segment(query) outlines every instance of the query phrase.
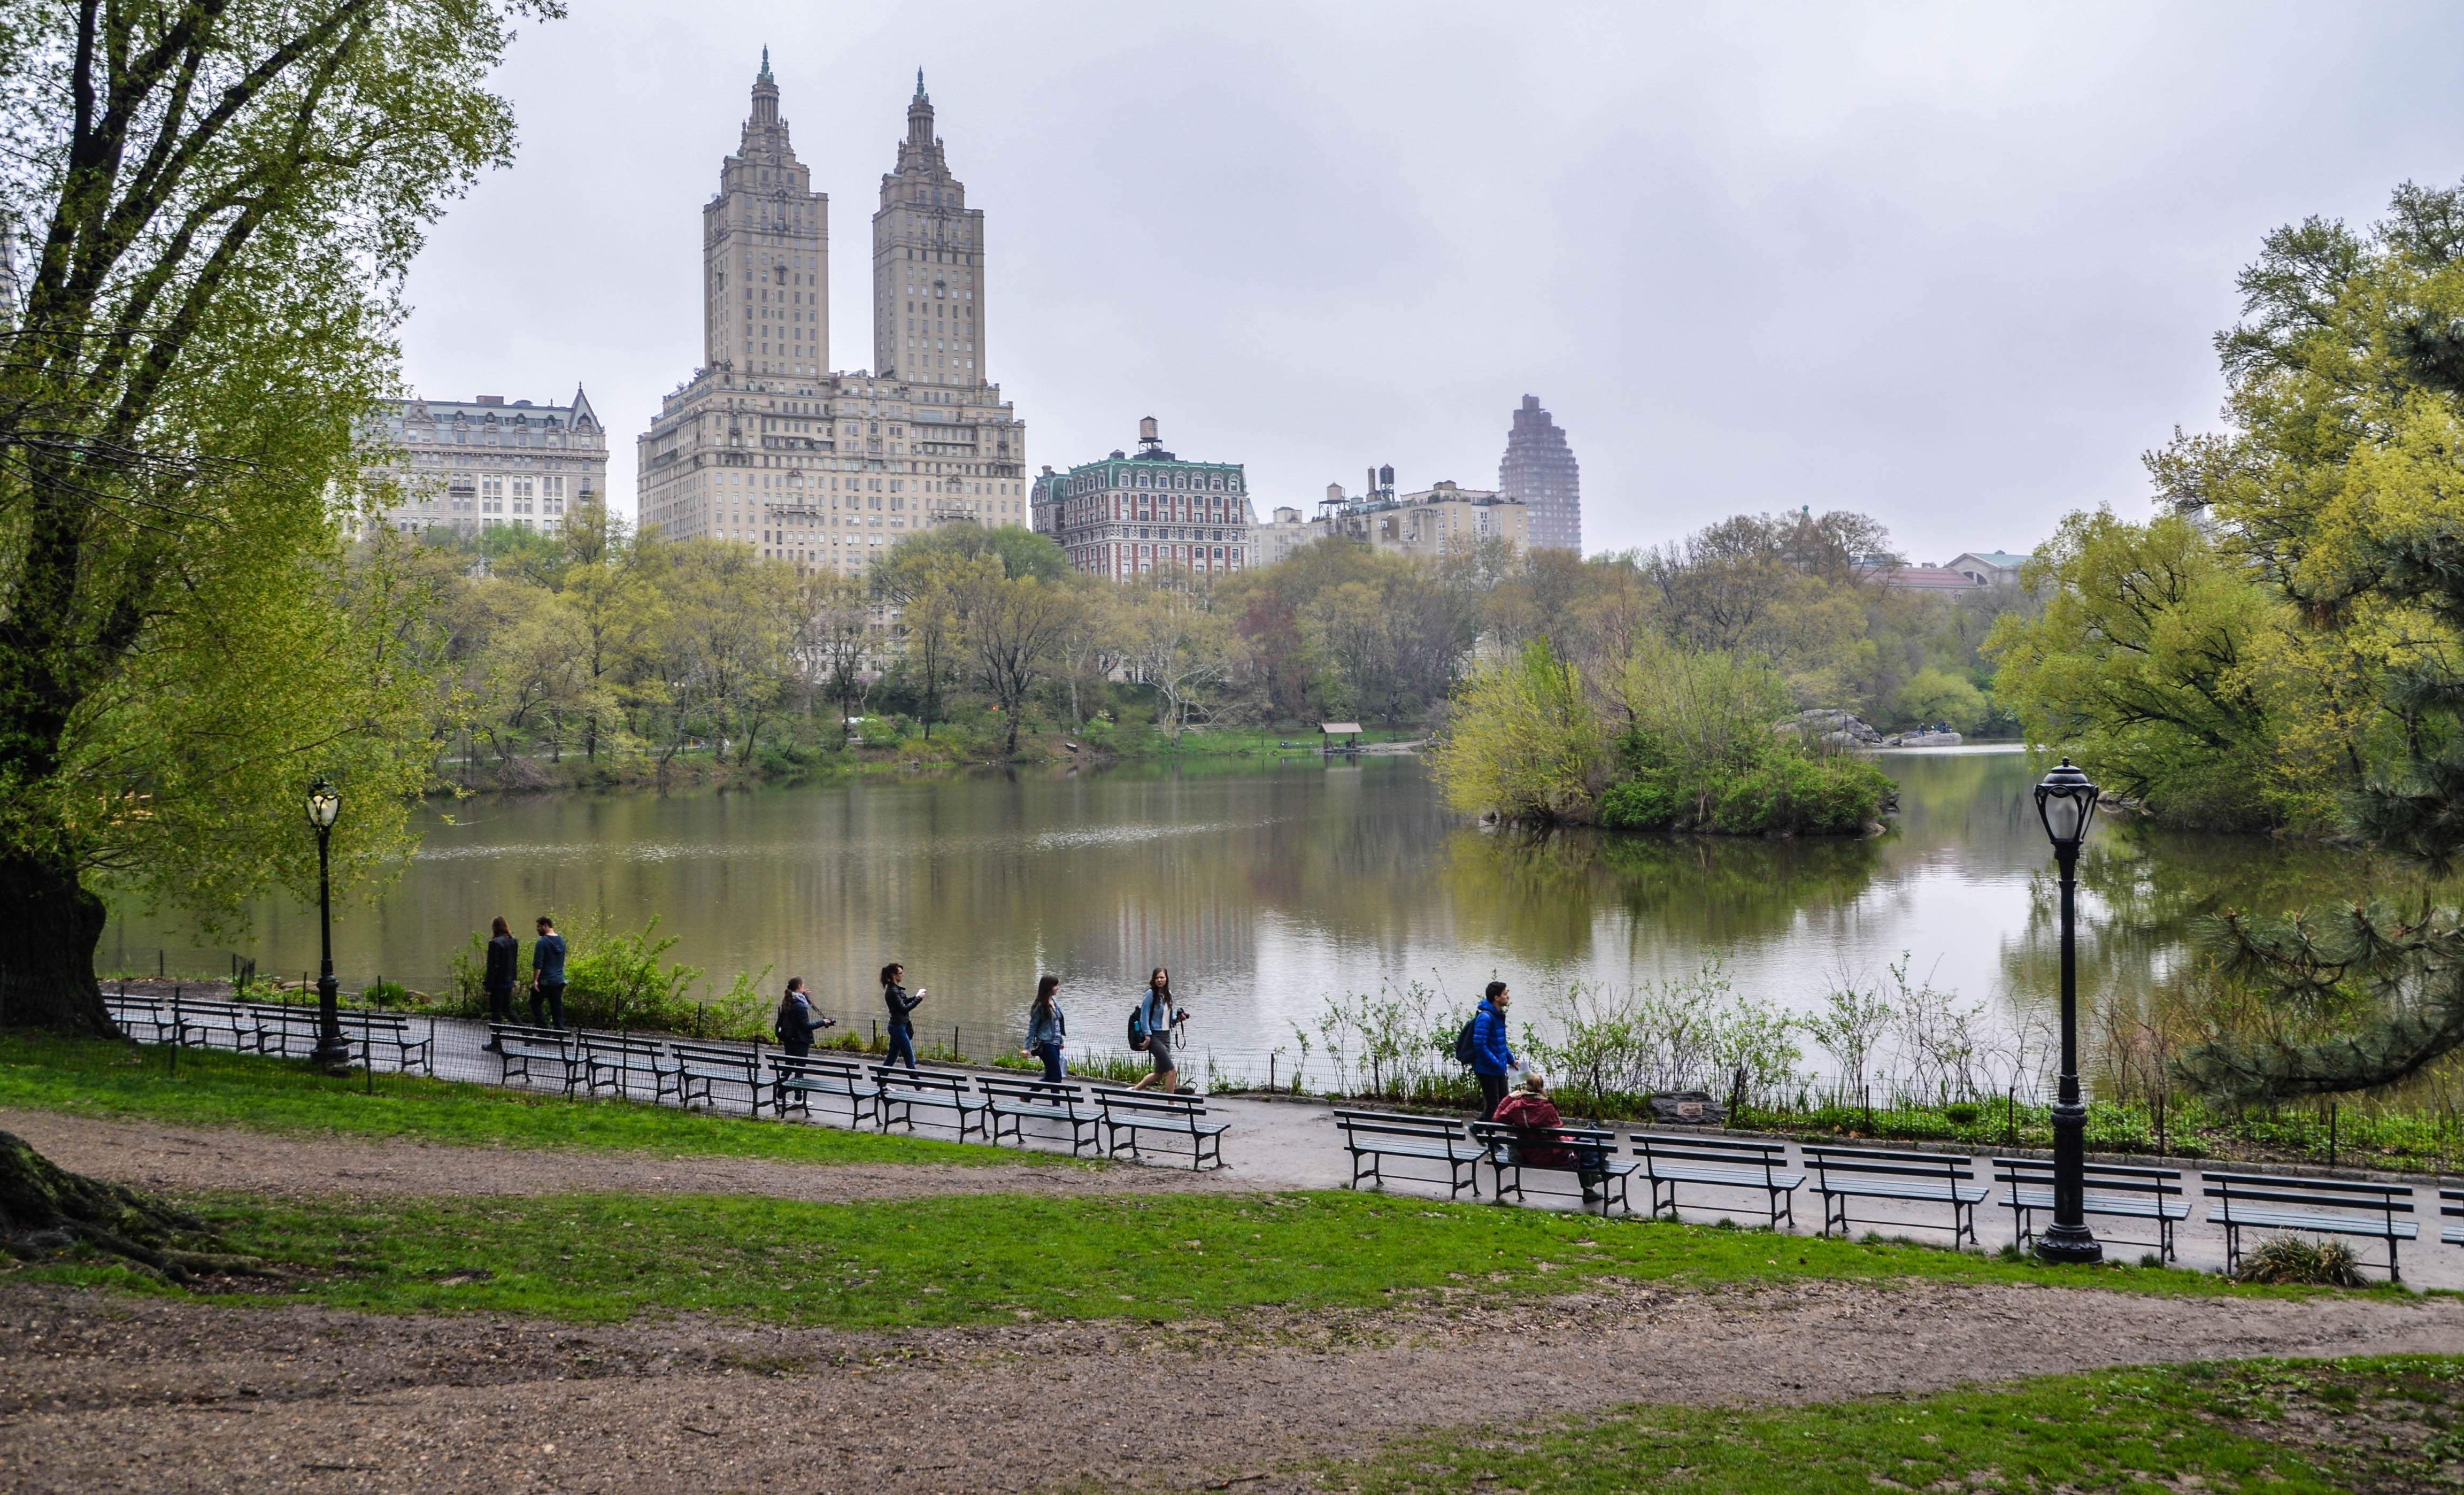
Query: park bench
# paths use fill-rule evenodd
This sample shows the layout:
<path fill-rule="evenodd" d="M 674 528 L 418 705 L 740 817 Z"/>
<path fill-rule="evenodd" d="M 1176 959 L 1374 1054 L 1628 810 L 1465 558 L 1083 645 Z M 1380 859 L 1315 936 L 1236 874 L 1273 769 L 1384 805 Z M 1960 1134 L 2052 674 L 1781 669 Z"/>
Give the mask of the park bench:
<path fill-rule="evenodd" d="M 767 1057 L 771 1068 L 774 1110 L 783 1119 L 790 1105 L 810 1116 L 812 1098 L 817 1095 L 844 1100 L 848 1106 L 850 1126 L 859 1125 L 869 1117 L 879 1124 L 879 1088 L 867 1078 L 864 1065 L 856 1061 L 823 1058 L 802 1058 L 776 1052 Z"/>
<path fill-rule="evenodd" d="M 761 1054 L 758 1048 L 740 1048 L 729 1045 L 673 1043 L 669 1046 L 677 1066 L 673 1071 L 680 1105 L 690 1109 L 697 1096 L 715 1110 L 719 1107 L 715 1091 L 719 1085 L 740 1086 L 746 1090 L 750 1115 L 759 1116 L 763 1104 L 763 1090 Z"/>
<path fill-rule="evenodd" d="M 1793 1194 L 1804 1183 L 1804 1174 L 1787 1170 L 1787 1148 L 1784 1142 L 1638 1132 L 1631 1136 L 1634 1154 L 1642 1160 L 1642 1171 L 1650 1189 L 1650 1213 L 1656 1217 L 1664 1209 L 1672 1220 L 1678 1218 L 1678 1185 L 1682 1183 L 1763 1191 L 1771 1228 L 1777 1229 L 1783 1217 L 1793 1227 Z"/>
<path fill-rule="evenodd" d="M 253 1011 L 246 1004 L 218 1000 L 175 1000 L 168 1004 L 173 1026 L 173 1042 L 182 1046 L 227 1046 L 235 1051 L 261 1051 L 262 1033 L 260 1022 Z"/>
<path fill-rule="evenodd" d="M 1450 1199 L 1467 1186 L 1478 1196 L 1477 1168 L 1485 1151 L 1470 1141 L 1464 1122 L 1458 1118 L 1384 1113 L 1338 1109 L 1334 1112 L 1335 1123 L 1343 1132 L 1352 1165 L 1352 1177 L 1347 1187 L 1355 1189 L 1364 1176 L 1383 1187 L 1382 1161 L 1389 1156 L 1439 1161 L 1447 1167 Z"/>
<path fill-rule="evenodd" d="M 340 1026 L 346 1043 L 356 1040 L 364 1064 L 374 1065 L 374 1050 L 381 1045 L 391 1048 L 395 1070 L 407 1073 L 415 1063 L 432 1077 L 433 1024 L 422 1036 L 414 1036 L 409 1019 L 403 1014 L 374 1012 L 362 1009 L 345 1009 L 339 1014 Z"/>
<path fill-rule="evenodd" d="M 2156 1243 L 2162 1260 L 2175 1260 L 2174 1225 L 2189 1217 L 2189 1208 L 2179 1170 L 2089 1162 L 2084 1165 L 2083 1215 L 2155 1220 L 2159 1233 Z M 2054 1210 L 2054 1164 L 2052 1159 L 1995 1157 L 1995 1182 L 2008 1186 L 2002 1202 L 2015 1214 L 2015 1240 L 2023 1248 L 2033 1243 L 2032 1213 Z"/>
<path fill-rule="evenodd" d="M 1836 1225 L 1845 1237 L 1852 1218 L 1848 1212 L 1852 1199 L 1872 1199 L 1945 1203 L 1950 1206 L 1954 1246 L 1963 1239 L 1976 1244 L 1975 1207 L 1989 1197 L 1990 1187 L 1974 1183 L 1968 1155 L 1882 1150 L 1807 1147 L 1802 1151 L 1824 1202 L 1823 1235 L 1828 1236 Z M 1867 1219 L 1867 1223 L 1898 1223 L 1887 1220 Z"/>
<path fill-rule="evenodd" d="M 1030 1119 L 1055 1122 L 1068 1127 L 1073 1156 L 1089 1146 L 1100 1146 L 1101 1110 L 1082 1105 L 1079 1088 L 1075 1084 L 1030 1080 L 1015 1080 L 984 1076 L 978 1081 L 990 1109 L 990 1140 L 998 1147 L 1006 1122 L 1008 1132 L 1023 1147 L 1023 1124 Z"/>
<path fill-rule="evenodd" d="M 1632 1213 L 1626 1179 L 1637 1170 L 1633 1161 L 1619 1157 L 1616 1134 L 1609 1131 L 1576 1127 L 1530 1128 L 1477 1121 L 1468 1128 L 1473 1141 L 1481 1148 L 1493 1172 L 1493 1196 L 1501 1203 L 1510 1188 L 1519 1203 L 1524 1198 L 1524 1172 L 1533 1169 L 1575 1175 L 1594 1173 L 1598 1176 L 1594 1184 L 1604 1218 L 1614 1202 Z M 1563 1160 L 1547 1162 L 1531 1161 L 1530 1153 L 1542 1149 L 1560 1150 Z M 1580 1160 L 1587 1154 L 1594 1155 L 1594 1165 L 1586 1169 Z"/>
<path fill-rule="evenodd" d="M 112 1021 L 131 1042 L 161 1043 L 174 1032 L 172 1023 L 165 1005 L 148 997 L 105 994 L 106 1010 Z M 145 1032 L 142 1038 L 139 1031 L 142 1027 Z"/>
<path fill-rule="evenodd" d="M 966 1076 L 960 1074 L 922 1071 L 892 1066 L 873 1066 L 872 1076 L 879 1092 L 878 1111 L 883 1131 L 901 1124 L 913 1133 L 916 1109 L 948 1110 L 955 1114 L 958 1140 L 965 1141 L 971 1131 L 982 1131 L 989 1137 L 989 1102 L 971 1092 Z"/>
<path fill-rule="evenodd" d="M 2211 1172 L 2203 1172 L 2204 1194 L 2211 1202 L 2208 1221 L 2225 1226 L 2229 1274 L 2238 1268 L 2240 1232 L 2246 1228 L 2299 1231 L 2383 1241 L 2387 1245 L 2389 1279 L 2401 1282 L 2398 1242 L 2415 1239 L 2418 1226 L 2409 1218 L 2414 1210 L 2409 1185 Z"/>
<path fill-rule="evenodd" d="M 1205 1103 L 1201 1097 L 1160 1094 L 1112 1087 L 1095 1087 L 1092 1093 L 1104 1119 L 1107 1156 L 1118 1155 L 1126 1132 L 1133 1155 L 1144 1160 L 1139 1136 L 1149 1132 L 1190 1138 L 1193 1172 L 1201 1168 L 1210 1160 L 1219 1168 L 1222 1166 L 1220 1140 L 1228 1124 L 1207 1121 Z"/>
<path fill-rule="evenodd" d="M 315 1005 L 257 1002 L 247 1005 L 257 1026 L 257 1051 L 282 1057 L 308 1057 L 315 1053 L 320 1023 L 320 1009 Z"/>
<path fill-rule="evenodd" d="M 583 1076 L 585 1062 L 573 1034 L 564 1029 L 523 1024 L 490 1022 L 490 1042 L 496 1048 L 500 1061 L 500 1083 L 511 1085 L 517 1078 L 527 1084 L 535 1078 L 552 1078 L 561 1091 L 570 1096 Z"/>
<path fill-rule="evenodd" d="M 630 1086 L 638 1078 L 649 1086 L 654 1102 L 663 1098 L 671 1088 L 680 1089 L 676 1066 L 660 1042 L 604 1032 L 584 1031 L 579 1035 L 584 1065 L 584 1084 L 589 1094 L 595 1097 L 603 1086 L 613 1088 L 619 1096 L 630 1097 Z"/>
<path fill-rule="evenodd" d="M 2464 1189 L 2441 1189 L 2440 1194 L 2442 1218 L 2464 1220 Z M 2464 1223 L 2445 1225 L 2441 1237 L 2443 1243 L 2464 1246 Z"/>

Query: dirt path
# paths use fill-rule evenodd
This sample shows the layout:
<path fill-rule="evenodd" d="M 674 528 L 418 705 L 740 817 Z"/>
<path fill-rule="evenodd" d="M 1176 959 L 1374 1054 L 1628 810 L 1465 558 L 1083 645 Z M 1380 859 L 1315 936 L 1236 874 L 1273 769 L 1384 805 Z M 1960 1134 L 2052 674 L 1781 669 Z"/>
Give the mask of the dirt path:
<path fill-rule="evenodd" d="M 15 1132 L 63 1168 L 138 1186 L 176 1193 L 224 1189 L 264 1195 L 535 1195 L 583 1192 L 749 1194 L 818 1202 L 843 1202 L 979 1193 L 1117 1194 L 1157 1190 L 1245 1191 L 1263 1187 L 1227 1173 L 1131 1165 L 1084 1166 L 1035 1154 L 1010 1155 L 1043 1160 L 963 1165 L 817 1164 L 711 1156 L 666 1156 L 640 1153 L 474 1147 L 339 1137 L 297 1137 L 237 1130 L 169 1127 L 31 1110 L 0 1110 L 0 1130 Z"/>
<path fill-rule="evenodd" d="M 2464 1351 L 2464 1303 L 2339 1298 L 2309 1303 L 2167 1299 L 2021 1287 L 1815 1284 L 1706 1295 L 1631 1287 L 1518 1308 L 1414 1318 L 1243 1319 L 1237 1346 L 1216 1329 L 1025 1324 L 1005 1330 L 864 1335 L 695 1321 L 594 1330 L 474 1318 L 369 1318 L 297 1306 L 250 1310 L 0 1285 L 0 1490 L 671 1490 L 1020 1491 L 1059 1484 L 1215 1484 L 1300 1455 L 1348 1452 L 1412 1427 L 1537 1417 L 1618 1401 L 1816 1400 L 2117 1364 L 2227 1356 Z M 1297 1488 L 1275 1477 L 1237 1484 L 1243 1492 Z"/>

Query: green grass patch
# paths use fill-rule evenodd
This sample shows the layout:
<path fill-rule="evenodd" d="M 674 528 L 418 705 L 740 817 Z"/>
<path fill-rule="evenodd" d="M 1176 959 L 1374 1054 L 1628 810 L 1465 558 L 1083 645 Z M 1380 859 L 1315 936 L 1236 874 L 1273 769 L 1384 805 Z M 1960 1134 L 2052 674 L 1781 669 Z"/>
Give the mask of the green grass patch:
<path fill-rule="evenodd" d="M 1401 1441 L 1369 1460 L 1320 1466 L 1321 1485 L 1375 1495 L 1510 1489 L 1532 1495 L 1577 1495 L 1675 1487 L 1737 1495 L 1871 1495 L 1876 1489 L 2268 1492 L 2272 1495 L 2464 1488 L 2464 1438 L 2456 1423 L 2464 1403 L 2464 1360 L 2439 1356 L 2307 1361 L 2264 1361 L 2139 1369 L 1963 1389 L 1932 1396 L 1885 1397 L 1775 1410 L 1639 1407 L 1548 1426 L 1445 1433 Z"/>
<path fill-rule="evenodd" d="M 1605 1277 L 1695 1288 L 1800 1279 L 2045 1284 L 2157 1292 L 2298 1296 L 2316 1289 L 2234 1287 L 2212 1275 L 2138 1267 L 2054 1268 L 1898 1242 L 1810 1240 L 1752 1231 L 1597 1219 L 1488 1205 L 1453 1205 L 1331 1191 L 1265 1196 L 1047 1197 L 987 1194 L 839 1205 L 736 1196 L 589 1195 L 522 1198 L 398 1198 L 376 1204 L 215 1199 L 205 1210 L 234 1246 L 302 1269 L 289 1295 L 368 1311 L 492 1311 L 603 1323 L 645 1313 L 693 1311 L 854 1329 L 1012 1321 L 1021 1312 L 1062 1318 L 1218 1319 L 1267 1305 L 1312 1310 L 1418 1307 L 1459 1293 L 1484 1297 L 1563 1291 Z M 89 1282 L 86 1266 L 28 1268 L 30 1277 Z"/>
<path fill-rule="evenodd" d="M 1019 1152 L 879 1134 L 835 1127 L 788 1125 L 619 1100 L 570 1100 L 552 1094 L 381 1073 L 370 1094 L 363 1079 L 332 1079 L 301 1061 L 184 1048 L 173 1070 L 166 1050 L 104 1042 L 32 1041 L 13 1033 L 0 1042 L 0 1107 L 44 1110 L 118 1119 L 451 1145 L 633 1151 L 669 1154 L 755 1157 L 807 1163 L 944 1163 L 996 1165 L 1020 1161 Z M 1052 1154 L 1033 1154 L 1033 1160 L 1050 1165 Z"/>

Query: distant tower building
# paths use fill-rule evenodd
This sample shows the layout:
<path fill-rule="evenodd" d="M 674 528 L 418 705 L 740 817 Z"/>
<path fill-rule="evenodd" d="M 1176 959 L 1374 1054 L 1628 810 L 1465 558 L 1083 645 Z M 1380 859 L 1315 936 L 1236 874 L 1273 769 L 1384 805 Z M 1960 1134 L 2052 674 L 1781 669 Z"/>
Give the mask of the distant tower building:
<path fill-rule="evenodd" d="M 1581 550 L 1581 535 L 1578 464 L 1561 429 L 1532 395 L 1526 395 L 1513 416 L 1507 445 L 1501 461 L 1499 488 L 1500 495 L 1526 505 L 1529 546 Z"/>

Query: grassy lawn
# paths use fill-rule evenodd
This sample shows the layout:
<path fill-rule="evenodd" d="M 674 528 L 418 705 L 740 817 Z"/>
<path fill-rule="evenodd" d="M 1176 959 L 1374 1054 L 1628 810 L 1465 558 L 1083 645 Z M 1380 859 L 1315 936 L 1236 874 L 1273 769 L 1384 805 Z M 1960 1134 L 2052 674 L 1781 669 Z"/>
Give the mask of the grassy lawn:
<path fill-rule="evenodd" d="M 1870 1495 L 1878 1489 L 2269 1492 L 2273 1495 L 2464 1488 L 2464 1359 L 2406 1357 L 2331 1361 L 2254 1361 L 2054 1377 L 1921 1397 L 1887 1397 L 1769 1411 L 1642 1407 L 1622 1409 L 1575 1423 L 1446 1433 L 1402 1441 L 1368 1461 L 1329 1465 L 1317 1472 L 1323 1487 L 1379 1495 L 1512 1490 L 1531 1495 L 1589 1495 L 1670 1487 L 1745 1495 Z"/>
<path fill-rule="evenodd" d="M 1485 1296 L 1562 1291 L 1606 1276 L 1688 1287 L 1804 1278 L 2046 1284 L 2166 1293 L 2298 1293 L 2299 1289 L 2235 1289 L 2212 1275 L 2133 1267 L 2055 1269 L 1902 1243 L 1837 1241 L 1328 1192 L 1236 1197 L 936 1197 L 877 1203 L 827 1204 L 748 1197 L 609 1195 L 483 1199 L 408 1198 L 363 1206 L 223 1198 L 205 1209 L 236 1246 L 304 1269 L 289 1293 L 233 1295 L 236 1303 L 293 1297 L 371 1311 L 490 1311 L 601 1323 L 645 1313 L 695 1311 L 848 1329 L 1012 1322 L 1023 1312 L 1049 1318 L 1224 1318 L 1262 1305 L 1306 1309 L 1403 1307 L 1440 1300 L 1447 1289 Z M 26 1268 L 20 1279 L 139 1285 L 134 1275 L 86 1264 Z"/>
<path fill-rule="evenodd" d="M 681 1110 L 639 1102 L 568 1100 L 558 1095 L 381 1073 L 370 1095 L 363 1081 L 329 1079 L 299 1061 L 184 1048 L 170 1073 L 165 1050 L 101 1042 L 31 1041 L 13 1034 L 0 1044 L 0 1106 L 202 1127 L 238 1127 L 297 1134 L 330 1134 L 454 1145 L 618 1150 L 821 1163 L 918 1162 L 996 1165 L 1020 1161 L 1020 1152 Z M 1056 1158 L 1038 1153 L 1032 1160 L 1051 1164 Z"/>

